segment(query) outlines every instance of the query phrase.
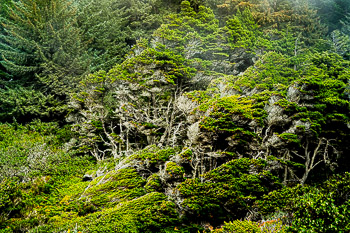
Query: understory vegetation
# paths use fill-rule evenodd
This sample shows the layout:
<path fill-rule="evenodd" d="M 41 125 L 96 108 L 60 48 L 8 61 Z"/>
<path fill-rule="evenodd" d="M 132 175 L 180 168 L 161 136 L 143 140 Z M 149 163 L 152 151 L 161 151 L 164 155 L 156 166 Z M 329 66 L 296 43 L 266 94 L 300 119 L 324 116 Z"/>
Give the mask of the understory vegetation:
<path fill-rule="evenodd" d="M 1 0 L 0 12 L 0 232 L 134 232 L 265 232 L 350 232 L 350 227 L 350 37 L 350 2 L 346 0 L 142 0 Z"/>

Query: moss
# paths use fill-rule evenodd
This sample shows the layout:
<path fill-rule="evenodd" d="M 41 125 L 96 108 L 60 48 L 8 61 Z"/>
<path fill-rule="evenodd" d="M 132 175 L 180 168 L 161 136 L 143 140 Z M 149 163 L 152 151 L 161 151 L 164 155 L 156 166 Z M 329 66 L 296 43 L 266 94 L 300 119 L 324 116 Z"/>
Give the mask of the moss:
<path fill-rule="evenodd" d="M 193 153 L 191 149 L 185 148 L 184 148 L 182 152 L 179 154 L 180 158 L 187 162 L 190 162 L 192 159 Z"/>
<path fill-rule="evenodd" d="M 184 168 L 183 167 L 178 165 L 174 162 L 167 162 L 166 165 L 166 170 L 167 174 L 171 177 L 176 179 L 183 178 L 183 176 L 185 172 Z"/>
<path fill-rule="evenodd" d="M 147 182 L 145 186 L 145 188 L 148 193 L 153 192 L 161 192 L 162 190 L 162 185 L 161 180 L 158 174 L 152 174 L 149 178 L 148 176 Z"/>

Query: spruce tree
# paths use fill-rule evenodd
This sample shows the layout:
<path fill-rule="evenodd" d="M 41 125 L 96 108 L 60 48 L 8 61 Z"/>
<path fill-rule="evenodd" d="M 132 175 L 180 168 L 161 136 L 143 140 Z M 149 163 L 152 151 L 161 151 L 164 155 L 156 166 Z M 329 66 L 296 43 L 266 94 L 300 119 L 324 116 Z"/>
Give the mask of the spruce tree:
<path fill-rule="evenodd" d="M 165 2 L 160 0 L 149 0 L 145 1 L 135 0 L 130 1 L 122 0 L 82 0 L 78 2 L 79 14 L 78 21 L 79 27 L 84 31 L 84 40 L 89 42 L 89 53 L 92 57 L 92 62 L 91 67 L 92 71 L 104 70 L 108 70 L 113 67 L 116 63 L 120 63 L 124 61 L 126 55 L 136 43 L 136 40 L 143 38 L 150 38 L 153 31 L 161 25 L 163 16 L 169 11 L 165 9 Z"/>
<path fill-rule="evenodd" d="M 313 7 L 316 9 L 321 20 L 328 28 L 328 32 L 329 34 L 335 30 L 340 30 L 342 26 L 342 22 L 350 11 L 350 1 L 346 0 L 309 0 Z"/>
<path fill-rule="evenodd" d="M 346 34 L 350 36 L 350 11 L 341 21 L 342 26 L 341 31 Z"/>
<path fill-rule="evenodd" d="M 0 80 L 2 86 L 3 84 L 3 82 L 10 79 L 11 77 L 11 75 L 6 71 L 5 67 L 1 66 L 2 56 L 0 52 Z M 12 2 L 9 0 L 2 0 L 0 3 L 0 18 L 7 17 L 8 14 L 7 11 L 8 6 L 6 6 Z M 5 33 L 3 27 L 0 27 L 0 39 Z M 1 42 L 1 39 L 0 40 Z"/>
<path fill-rule="evenodd" d="M 22 0 L 18 1 L 13 1 L 8 10 L 8 17 L 1 19 L 5 33 L 1 36 L 0 51 L 3 57 L 2 65 L 17 79 L 27 78 L 26 82 L 42 85 L 44 91 L 64 98 L 74 87 L 78 82 L 80 77 L 88 71 L 88 61 L 86 53 L 86 45 L 82 40 L 82 31 L 77 27 L 76 18 L 76 8 L 70 0 Z"/>
<path fill-rule="evenodd" d="M 340 55 L 345 59 L 349 60 L 350 58 L 350 35 L 345 34 L 338 30 L 336 30 L 331 33 L 331 50 L 336 53 Z"/>

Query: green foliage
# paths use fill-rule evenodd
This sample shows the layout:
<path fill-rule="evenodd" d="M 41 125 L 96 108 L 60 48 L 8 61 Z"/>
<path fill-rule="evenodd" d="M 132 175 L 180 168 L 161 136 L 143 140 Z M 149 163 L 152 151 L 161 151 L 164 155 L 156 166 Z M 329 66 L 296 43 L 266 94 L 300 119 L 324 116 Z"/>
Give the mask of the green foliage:
<path fill-rule="evenodd" d="M 74 151 L 68 152 L 65 151 L 62 144 L 68 141 L 71 137 L 69 128 L 59 128 L 57 124 L 53 123 L 43 123 L 39 121 L 36 121 L 25 126 L 16 124 L 11 125 L 7 124 L 0 125 L 1 136 L 0 139 L 0 165 L 2 168 L 0 174 L 0 181 L 5 178 L 16 177 L 23 181 L 27 181 L 34 177 L 47 175 L 60 177 L 61 176 L 69 175 L 79 170 L 78 166 L 91 166 L 91 162 L 85 158 L 74 157 Z"/>
<path fill-rule="evenodd" d="M 86 56 L 86 46 L 81 37 L 82 31 L 77 27 L 75 9 L 74 5 L 69 0 L 57 0 L 48 2 L 44 1 L 23 0 L 19 1 L 12 1 L 13 5 L 9 5 L 8 14 L 8 18 L 0 18 L 5 31 L 2 35 L 0 47 L 1 54 L 5 57 L 1 64 L 16 78 L 23 80 L 24 77 L 29 77 L 30 81 L 44 86 L 45 91 L 49 92 L 62 97 L 67 97 L 67 92 L 72 91 L 79 80 L 79 77 L 88 70 L 88 60 Z"/>
<path fill-rule="evenodd" d="M 270 191 L 274 186 L 278 187 L 278 182 L 272 174 L 263 169 L 266 165 L 264 161 L 244 158 L 231 161 L 203 175 L 204 183 L 197 179 L 188 179 L 177 187 L 181 195 L 184 199 L 182 205 L 188 212 L 192 216 L 197 218 L 204 219 L 212 223 L 217 223 L 228 217 L 241 218 L 244 214 L 252 205 L 255 199 Z M 236 210 L 233 212 L 228 210 Z"/>
<path fill-rule="evenodd" d="M 203 60 L 211 60 L 226 59 L 228 56 L 226 42 L 223 42 L 222 33 L 219 29 L 218 21 L 210 8 L 208 8 L 202 5 L 199 5 L 197 10 L 192 7 L 190 1 L 183 1 L 181 4 L 181 12 L 178 14 L 171 14 L 167 17 L 166 22 L 152 34 L 157 38 L 158 46 L 164 46 L 178 54 L 184 55 L 188 59 L 195 58 L 194 64 L 199 63 L 199 69 L 203 63 Z"/>
<path fill-rule="evenodd" d="M 311 59 L 312 64 L 316 66 L 316 67 L 321 70 L 317 70 L 320 72 L 319 77 L 322 77 L 322 75 L 326 75 L 324 76 L 331 78 L 329 77 L 339 78 L 344 81 L 345 76 L 342 76 L 343 74 L 348 72 L 349 64 L 348 62 L 343 60 L 340 56 L 334 53 L 322 52 L 324 53 L 316 53 L 312 55 L 310 61 Z M 315 70 L 311 67 L 309 67 L 309 71 L 313 72 Z"/>
<path fill-rule="evenodd" d="M 184 168 L 178 165 L 174 162 L 167 162 L 166 165 L 166 172 L 173 178 L 181 178 L 179 179 L 183 178 L 184 172 L 185 174 Z"/>
<path fill-rule="evenodd" d="M 349 173 L 332 177 L 319 188 L 314 188 L 302 196 L 296 198 L 293 210 L 293 221 L 290 230 L 300 232 L 314 232 L 312 231 L 330 232 L 349 231 L 350 227 L 349 220 L 350 213 L 349 188 L 349 180 L 350 176 Z"/>
<path fill-rule="evenodd" d="M 304 38 L 302 38 L 301 33 L 291 33 L 292 28 L 288 28 L 281 30 L 275 29 L 267 31 L 261 38 L 258 44 L 263 49 L 267 51 L 271 51 L 279 53 L 285 56 L 291 58 L 288 65 L 289 67 L 292 63 L 295 67 L 295 69 L 299 67 L 305 58 L 305 54 L 309 54 L 309 50 L 314 49 L 313 47 L 307 47 L 305 44 Z"/>
<path fill-rule="evenodd" d="M 161 192 L 162 190 L 162 185 L 161 180 L 158 174 L 152 174 L 152 175 L 148 177 L 147 182 L 145 186 L 145 188 L 148 193 L 153 192 Z"/>
<path fill-rule="evenodd" d="M 119 202 L 123 201 L 130 200 L 137 198 L 145 194 L 145 191 L 143 187 L 145 184 L 145 180 L 140 177 L 138 173 L 134 169 L 130 168 L 125 168 L 127 169 L 122 169 L 116 172 L 112 171 L 105 175 L 105 176 L 94 179 L 90 184 L 90 188 L 85 192 L 84 197 L 88 199 L 90 203 L 95 206 L 102 207 L 108 207 L 113 206 L 113 202 Z"/>
<path fill-rule="evenodd" d="M 281 211 L 284 213 L 284 218 L 289 218 L 291 222 L 291 226 L 289 227 L 289 231 L 296 232 L 311 232 L 315 231 L 328 232 L 347 230 L 349 227 L 348 221 L 349 211 L 348 195 L 349 191 L 349 173 L 335 176 L 317 187 L 303 187 L 299 186 L 293 187 L 285 187 L 282 189 L 271 192 L 260 200 L 256 202 L 259 207 L 260 213 L 266 216 L 270 216 L 274 213 Z"/>
<path fill-rule="evenodd" d="M 236 221 L 229 222 L 224 224 L 221 229 L 220 229 L 213 231 L 217 233 L 224 232 L 229 232 L 254 233 L 259 233 L 260 231 L 259 224 L 254 222 L 248 221 L 244 221 L 234 220 Z"/>
<path fill-rule="evenodd" d="M 158 165 L 164 163 L 169 160 L 170 156 L 175 155 L 175 150 L 172 148 L 160 149 L 154 145 L 151 145 L 129 157 L 127 160 L 130 161 L 135 160 L 139 160 L 146 164 L 148 165 L 146 166 L 153 168 Z"/>
<path fill-rule="evenodd" d="M 14 88 L 0 89 L 0 111 L 1 109 L 0 117 L 0 121 L 5 122 L 11 122 L 14 118 L 19 122 L 29 122 L 34 119 L 51 120 L 59 118 L 67 111 L 67 107 L 63 102 L 56 98 L 52 95 L 47 95 L 39 91 L 29 88 L 18 87 Z"/>
<path fill-rule="evenodd" d="M 320 17 L 321 21 L 328 26 L 328 32 L 331 32 L 338 29 L 341 29 L 342 25 L 341 21 L 345 19 L 347 14 L 348 14 L 350 9 L 350 5 L 348 1 L 344 0 L 311 0 L 312 5 L 318 10 L 317 12 Z"/>
<path fill-rule="evenodd" d="M 336 53 L 340 55 L 345 59 L 349 60 L 350 58 L 350 35 L 348 35 L 339 31 L 340 30 L 336 30 L 331 33 L 332 50 Z"/>
<path fill-rule="evenodd" d="M 53 229 L 73 229 L 77 226 L 77 230 L 93 232 L 170 232 L 178 223 L 178 216 L 175 210 L 175 204 L 167 200 L 167 198 L 164 194 L 153 192 L 134 200 L 122 203 L 112 208 L 106 209 L 102 212 L 93 213 L 83 217 L 79 217 L 68 222 L 61 216 L 51 220 L 50 226 L 46 226 L 46 228 L 37 228 L 37 231 L 43 232 L 49 228 L 52 232 Z"/>
<path fill-rule="evenodd" d="M 227 38 L 230 43 L 232 47 L 242 47 L 253 51 L 256 49 L 255 44 L 259 35 L 258 26 L 254 20 L 249 8 L 245 8 L 242 13 L 239 9 L 235 16 L 227 21 L 224 30 L 228 33 Z"/>
<path fill-rule="evenodd" d="M 80 1 L 58 0 L 18 0 L 1 6 L 0 52 L 2 57 L 0 70 L 0 120 L 14 123 L 0 125 L 0 232 L 196 232 L 204 229 L 219 232 L 286 232 L 286 223 L 292 232 L 332 232 L 349 231 L 349 173 L 334 177 L 319 186 L 316 182 L 328 178 L 330 174 L 348 170 L 350 106 L 349 101 L 349 67 L 347 46 L 348 18 L 337 19 L 343 26 L 333 33 L 330 41 L 325 41 L 324 27 L 320 24 L 315 11 L 309 7 L 306 0 L 291 1 L 223 0 L 204 1 L 122 0 Z M 35 119 L 50 120 L 58 118 L 67 112 L 66 97 L 72 93 L 67 121 L 74 123 L 72 127 L 36 121 L 26 125 L 17 124 Z M 329 6 L 348 6 L 341 1 L 326 0 Z M 236 220 L 251 216 L 256 222 Z"/>
<path fill-rule="evenodd" d="M 0 141 L 0 184 L 1 182 L 0 192 L 4 192 L 8 195 L 0 195 L 4 198 L 0 201 L 3 208 L 0 223 L 2 227 L 9 227 L 7 229 L 19 232 L 27 231 L 53 216 L 68 208 L 59 204 L 60 198 L 60 193 L 63 189 L 63 183 L 77 176 L 82 176 L 84 170 L 92 166 L 91 161 L 86 157 L 75 157 L 73 151 L 68 153 L 62 145 L 71 139 L 70 131 L 69 127 L 61 128 L 55 123 L 43 123 L 39 121 L 35 121 L 30 124 L 22 125 L 15 123 L 13 125 L 7 124 L 0 125 L 1 136 Z"/>
<path fill-rule="evenodd" d="M 106 142 L 112 140 L 115 145 L 119 144 L 113 153 L 120 153 L 131 145 L 138 145 L 140 149 L 161 139 L 163 142 L 171 136 L 170 132 L 167 128 L 170 123 L 170 119 L 165 120 L 160 117 L 168 111 L 174 112 L 174 101 L 178 90 L 181 90 L 187 86 L 196 70 L 188 66 L 186 60 L 181 56 L 167 49 L 157 49 L 151 48 L 141 40 L 131 56 L 121 64 L 116 66 L 107 73 L 103 71 L 88 76 L 82 83 L 82 91 L 73 99 L 71 105 L 78 111 L 71 114 L 73 121 L 76 122 L 74 128 L 80 135 L 82 151 L 91 151 L 96 154 L 98 150 L 104 151 Z M 119 125 L 119 128 L 115 129 L 115 125 Z M 152 111 L 157 111 L 157 114 L 153 114 Z M 99 159 L 98 155 L 94 156 Z M 168 118 L 172 117 L 168 114 Z"/>
<path fill-rule="evenodd" d="M 285 140 L 292 143 L 298 143 L 296 144 L 300 143 L 300 140 L 299 140 L 297 135 L 289 133 L 283 133 L 279 135 L 278 136 L 284 140 Z"/>
<path fill-rule="evenodd" d="M 192 160 L 192 156 L 193 154 L 192 150 L 187 148 L 183 148 L 183 151 L 178 155 L 182 158 L 181 159 L 187 162 L 190 162 Z"/>
<path fill-rule="evenodd" d="M 219 16 L 224 19 L 230 17 L 240 11 L 250 10 L 255 22 L 260 26 L 261 30 L 266 34 L 265 38 L 269 38 L 270 42 L 274 43 L 274 40 L 284 40 L 284 38 L 279 36 L 278 33 L 271 37 L 268 37 L 275 32 L 272 32 L 276 29 L 281 32 L 285 31 L 288 38 L 292 34 L 296 37 L 299 35 L 301 39 L 309 44 L 314 45 L 316 41 L 320 39 L 321 34 L 326 32 L 324 26 L 320 24 L 316 11 L 310 7 L 307 0 L 299 1 L 288 1 L 284 0 L 268 1 L 260 1 L 252 0 L 248 1 L 244 0 L 222 0 L 218 6 Z"/>
<path fill-rule="evenodd" d="M 8 5 L 11 5 L 11 0 L 3 0 L 1 3 L 0 11 L 0 15 L 5 16 L 7 15 L 8 7 Z"/>
<path fill-rule="evenodd" d="M 215 233 L 227 232 L 256 233 L 270 233 L 274 232 L 278 233 L 282 233 L 286 232 L 286 228 L 280 220 L 276 220 L 264 221 L 260 223 L 249 221 L 234 220 L 236 221 L 226 222 L 225 223 L 221 228 L 214 230 Z"/>
<path fill-rule="evenodd" d="M 291 60 L 286 56 L 279 54 L 275 52 L 269 52 L 262 57 L 255 65 L 247 70 L 244 75 L 237 80 L 234 85 L 238 90 L 242 91 L 246 88 L 252 89 L 265 90 L 281 91 L 285 90 L 290 83 L 298 77 L 298 73 L 290 67 L 292 67 Z"/>
<path fill-rule="evenodd" d="M 169 50 L 147 48 L 143 50 L 140 54 L 135 54 L 136 56 L 132 57 L 124 62 L 120 66 L 116 66 L 110 71 L 110 75 L 113 75 L 113 80 L 124 80 L 128 81 L 132 83 L 137 83 L 143 86 L 147 86 L 147 81 L 150 81 L 155 78 L 153 75 L 156 70 L 161 71 L 164 77 L 165 81 L 171 84 L 178 84 L 184 82 L 194 74 L 195 69 L 187 66 L 186 61 L 183 57 Z M 140 70 L 139 72 L 135 72 L 135 66 L 143 66 L 145 70 Z M 152 70 L 147 69 L 149 65 L 156 65 Z M 153 80 L 156 82 L 161 80 Z"/>
<path fill-rule="evenodd" d="M 238 96 L 231 96 L 229 97 L 224 97 L 220 99 L 215 103 L 206 103 L 200 106 L 200 110 L 204 112 L 209 111 L 207 110 L 212 109 L 212 113 L 207 117 L 203 119 L 201 125 L 204 129 L 211 130 L 235 131 L 236 126 L 235 123 L 231 120 L 231 116 L 235 114 L 242 116 L 244 118 L 252 119 L 253 115 L 252 100 L 244 100 L 238 99 Z"/>
<path fill-rule="evenodd" d="M 349 117 L 348 111 L 349 107 L 349 102 L 345 92 L 347 84 L 347 78 L 345 77 L 349 70 L 347 63 L 336 54 L 322 53 L 324 54 L 315 54 L 312 58 L 312 64 L 307 72 L 307 76 L 298 81 L 298 86 L 303 86 L 303 88 L 297 88 L 302 92 L 310 96 L 313 106 L 308 108 L 306 113 L 304 109 L 300 109 L 296 117 L 307 119 L 316 127 L 314 129 L 316 133 L 320 133 L 322 129 L 326 133 L 331 135 L 335 133 L 332 129 L 337 128 L 341 131 L 348 130 L 341 125 L 348 121 Z"/>
<path fill-rule="evenodd" d="M 195 113 L 201 115 L 199 126 L 202 133 L 214 133 L 219 136 L 219 143 L 221 148 L 227 148 L 231 151 L 238 151 L 244 153 L 248 153 L 246 146 L 251 142 L 256 142 L 260 141 L 259 135 L 254 132 L 254 126 L 262 126 L 267 115 L 263 103 L 267 99 L 261 95 L 255 95 L 251 97 L 243 97 L 238 95 L 234 95 L 218 98 L 212 98 L 205 102 L 205 100 L 198 100 L 203 103 L 199 107 L 195 109 Z M 224 138 L 227 143 L 220 141 Z M 270 94 L 265 95 L 269 96 Z"/>
<path fill-rule="evenodd" d="M 301 107 L 297 104 L 295 102 L 291 102 L 286 99 L 282 98 L 284 99 L 280 99 L 278 102 L 274 103 L 274 104 L 279 106 L 283 108 L 285 112 L 286 112 L 290 114 L 294 114 L 300 112 L 306 111 L 306 109 L 305 107 Z"/>
<path fill-rule="evenodd" d="M 0 226 L 1 228 L 5 228 L 5 221 L 11 218 L 16 217 L 20 217 L 22 212 L 25 205 L 25 194 L 21 189 L 21 185 L 15 180 L 9 179 L 5 179 L 0 182 Z"/>
<path fill-rule="evenodd" d="M 269 193 L 264 195 L 261 199 L 256 201 L 255 205 L 258 207 L 259 211 L 260 214 L 266 218 L 271 216 L 275 213 L 277 213 L 280 211 L 291 212 L 292 205 L 296 198 L 297 198 L 302 195 L 308 191 L 308 188 L 304 188 L 300 186 L 297 186 L 293 187 L 282 187 L 281 189 L 275 190 Z"/>
<path fill-rule="evenodd" d="M 79 26 L 84 32 L 83 36 L 85 41 L 90 41 L 89 46 L 89 53 L 92 57 L 91 68 L 93 72 L 100 70 L 109 70 L 117 63 L 121 63 L 124 59 L 125 55 L 130 52 L 130 48 L 136 44 L 136 40 L 141 37 L 148 38 L 156 28 L 160 26 L 162 22 L 163 15 L 172 9 L 165 9 L 162 1 L 141 1 L 137 0 L 133 1 L 114 1 L 110 0 L 96 1 L 87 1 L 78 1 L 78 7 L 79 15 L 78 20 Z"/>

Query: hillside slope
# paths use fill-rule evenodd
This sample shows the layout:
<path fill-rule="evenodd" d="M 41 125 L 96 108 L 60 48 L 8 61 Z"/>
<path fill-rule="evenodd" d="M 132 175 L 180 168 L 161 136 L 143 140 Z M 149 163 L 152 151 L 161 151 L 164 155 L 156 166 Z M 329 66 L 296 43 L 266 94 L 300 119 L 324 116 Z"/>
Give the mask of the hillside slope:
<path fill-rule="evenodd" d="M 196 1 L 171 2 L 179 7 L 178 13 L 169 13 L 157 29 L 147 28 L 148 34 L 121 52 L 129 51 L 124 59 L 107 51 L 93 61 L 96 66 L 99 60 L 115 56 L 113 68 L 107 61 L 97 65 L 106 69 L 79 76 L 80 82 L 62 99 L 43 86 L 41 90 L 29 87 L 0 90 L 0 99 L 9 99 L 3 106 L 3 119 L 13 119 L 11 123 L 1 123 L 0 128 L 0 232 L 337 232 L 350 230 L 350 169 L 349 165 L 350 119 L 350 63 L 345 52 L 335 49 L 316 13 L 304 0 L 295 6 L 293 1 L 273 1 L 219 1 L 214 4 Z M 45 122 L 58 109 L 65 113 L 65 121 Z M 56 105 L 40 101 L 27 101 L 23 96 L 52 98 Z M 28 123 L 16 121 L 18 115 L 18 119 L 39 118 Z M 44 92 L 53 96 L 30 94 Z M 160 17 L 158 12 L 150 8 L 156 17 Z"/>

